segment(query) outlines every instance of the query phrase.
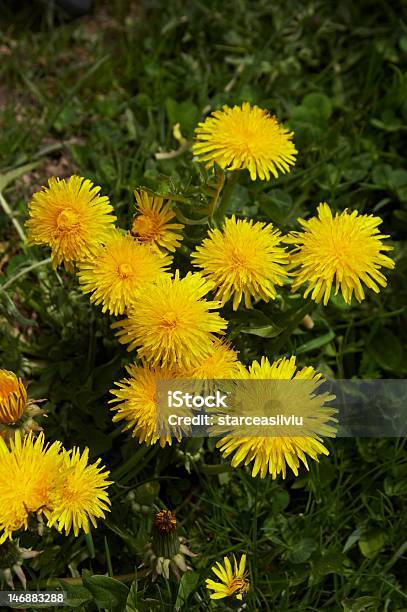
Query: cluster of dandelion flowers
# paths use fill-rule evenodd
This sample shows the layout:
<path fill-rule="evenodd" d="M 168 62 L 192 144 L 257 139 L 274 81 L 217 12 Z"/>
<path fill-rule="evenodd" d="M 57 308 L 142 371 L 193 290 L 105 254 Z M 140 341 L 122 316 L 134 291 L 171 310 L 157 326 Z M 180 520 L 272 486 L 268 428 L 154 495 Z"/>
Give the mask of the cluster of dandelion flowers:
<path fill-rule="evenodd" d="M 242 554 L 239 564 L 233 554 L 233 567 L 229 557 L 224 557 L 223 562 L 223 566 L 219 561 L 211 568 L 219 582 L 209 578 L 205 580 L 208 590 L 214 591 L 210 595 L 210 599 L 220 599 L 232 596 L 241 601 L 243 597 L 248 591 L 251 586 L 247 578 L 248 574 L 246 570 L 246 555 Z"/>
<path fill-rule="evenodd" d="M 105 245 L 100 245 L 95 251 L 92 257 L 79 264 L 79 270 L 78 275 L 83 293 L 90 293 L 90 300 L 97 305 L 102 304 L 102 311 L 116 315 L 123 314 L 131 305 L 136 294 L 143 291 L 146 285 L 167 273 L 167 269 L 172 260 L 170 256 L 153 250 L 148 246 L 141 244 L 130 235 L 115 229 L 111 231 L 105 241 Z"/>
<path fill-rule="evenodd" d="M 51 247 L 51 259 L 54 267 L 64 262 L 66 268 L 71 270 L 75 262 L 84 260 L 91 256 L 94 248 L 103 243 L 116 218 L 112 213 L 113 209 L 109 202 L 108 197 L 99 195 L 100 187 L 94 185 L 90 180 L 77 176 L 71 176 L 68 180 L 62 179 L 50 178 L 47 187 L 34 194 L 29 205 L 29 219 L 26 224 L 30 243 Z"/>
<path fill-rule="evenodd" d="M 212 285 L 199 274 L 189 273 L 182 279 L 177 269 L 173 280 L 167 276 L 148 286 L 143 294 L 136 296 L 126 319 L 114 323 L 112 327 L 120 327 L 118 336 L 121 343 L 129 345 L 128 350 L 138 349 L 138 356 L 153 366 L 160 364 L 169 368 L 174 367 L 189 370 L 198 365 L 210 352 L 217 334 L 223 334 L 228 323 L 215 310 L 220 307 L 218 302 L 204 299 L 205 295 L 212 289 Z"/>
<path fill-rule="evenodd" d="M 276 119 L 265 110 L 246 102 L 241 106 L 228 107 L 223 105 L 223 110 L 216 111 L 195 129 L 195 141 L 192 148 L 194 154 L 209 167 L 215 162 L 223 169 L 234 170 L 247 169 L 250 173 L 251 179 L 254 180 L 258 177 L 263 180 L 270 180 L 270 175 L 278 176 L 278 172 L 284 173 L 290 171 L 290 167 L 295 163 L 297 151 L 292 141 L 293 133 L 283 128 Z"/>
<path fill-rule="evenodd" d="M 137 205 L 137 213 L 133 220 L 131 233 L 141 242 L 173 252 L 179 247 L 183 237 L 182 232 L 184 225 L 180 223 L 174 223 L 175 213 L 171 204 L 160 196 L 149 194 L 146 190 L 134 191 Z"/>
<path fill-rule="evenodd" d="M 333 285 L 335 285 L 335 296 L 340 289 L 346 303 L 350 304 L 353 293 L 359 303 L 365 298 L 363 284 L 377 293 L 387 284 L 386 278 L 380 270 L 381 267 L 394 269 L 394 261 L 383 253 L 393 248 L 382 243 L 389 236 L 380 234 L 378 228 L 382 220 L 371 215 L 360 215 L 357 210 L 350 213 L 346 210 L 333 215 L 328 203 L 321 203 L 317 208 L 318 216 L 308 220 L 298 219 L 303 227 L 303 232 L 293 232 L 285 241 L 295 245 L 291 258 L 294 279 L 292 287 L 295 291 L 303 284 L 307 285 L 304 298 L 311 294 L 311 298 L 318 303 L 322 300 L 325 306 L 328 303 Z"/>
<path fill-rule="evenodd" d="M 35 440 L 31 434 L 23 438 L 18 431 L 15 436 L 10 442 L 9 448 L 1 437 L 0 440 L 0 544 L 8 538 L 12 539 L 12 532 L 22 529 L 27 529 L 29 513 L 40 513 L 46 508 L 50 506 L 50 495 L 57 485 L 60 471 L 61 461 L 60 455 L 61 445 L 58 441 L 50 445 L 45 445 L 42 432 Z"/>
<path fill-rule="evenodd" d="M 0 372 L 0 424 L 9 425 L 14 424 L 20 420 L 23 415 L 27 405 L 28 401 L 27 393 L 23 381 L 10 371 L 1 369 Z"/>
<path fill-rule="evenodd" d="M 61 465 L 59 483 L 50 496 L 50 509 L 45 511 L 48 521 L 48 526 L 55 526 L 62 534 L 64 530 L 67 536 L 72 529 L 76 537 L 81 529 L 87 534 L 90 530 L 90 525 L 97 526 L 96 519 L 105 518 L 105 512 L 110 511 L 110 501 L 106 489 L 112 483 L 108 479 L 109 473 L 100 463 L 100 458 L 93 464 L 88 464 L 89 452 L 87 447 L 82 454 L 78 448 L 69 451 L 63 450 L 61 456 Z"/>
<path fill-rule="evenodd" d="M 236 381 L 236 387 L 228 401 L 229 413 L 231 417 L 236 416 L 276 417 L 281 414 L 287 417 L 293 414 L 302 418 L 302 426 L 298 428 L 294 422 L 291 428 L 270 426 L 242 427 L 233 430 L 217 426 L 212 427 L 211 435 L 223 436 L 217 443 L 224 457 L 233 456 L 231 463 L 233 467 L 253 463 L 252 472 L 253 478 L 259 474 L 263 479 L 269 472 L 274 480 L 281 473 L 285 479 L 287 464 L 297 477 L 300 460 L 308 470 L 307 455 L 318 462 L 318 454 L 329 454 L 323 443 L 322 436 L 335 437 L 335 409 L 325 404 L 335 398 L 327 393 L 315 393 L 324 380 L 311 366 L 297 370 L 295 356 L 289 359 L 283 358 L 271 364 L 264 356 L 260 363 L 254 361 L 247 371 L 241 374 L 242 381 Z"/>
<path fill-rule="evenodd" d="M 233 303 L 233 309 L 236 310 L 243 298 L 246 307 L 251 308 L 251 299 L 268 301 L 277 297 L 276 286 L 282 285 L 286 276 L 285 266 L 288 262 L 288 256 L 280 245 L 281 239 L 281 233 L 270 224 L 232 217 L 226 219 L 223 229 L 213 229 L 209 231 L 209 235 L 191 256 L 196 267 L 202 268 L 202 274 L 214 283 L 217 288 L 215 298 L 220 300 L 223 304 L 232 299 Z"/>
<path fill-rule="evenodd" d="M 181 440 L 183 433 L 188 433 L 190 428 L 169 425 L 168 418 L 167 405 L 159 406 L 157 388 L 159 384 L 165 381 L 172 381 L 182 375 L 178 370 L 166 368 L 159 366 L 151 367 L 147 364 L 140 366 L 134 364 L 126 367 L 129 377 L 116 383 L 117 388 L 110 391 L 116 397 L 109 402 L 115 404 L 112 409 L 117 413 L 113 416 L 113 422 L 125 421 L 124 431 L 131 430 L 132 436 L 137 438 L 139 442 L 151 445 L 159 441 L 161 447 L 172 444 L 172 437 Z M 188 412 L 184 409 L 184 416 L 188 416 Z"/>

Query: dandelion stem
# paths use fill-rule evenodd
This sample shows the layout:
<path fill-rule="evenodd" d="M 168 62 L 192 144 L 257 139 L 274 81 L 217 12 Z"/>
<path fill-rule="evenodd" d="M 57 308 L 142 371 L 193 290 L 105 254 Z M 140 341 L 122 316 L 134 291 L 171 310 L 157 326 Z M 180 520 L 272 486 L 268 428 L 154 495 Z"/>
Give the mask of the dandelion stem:
<path fill-rule="evenodd" d="M 216 210 L 219 199 L 220 194 L 223 188 L 225 181 L 225 176 L 224 172 L 219 173 L 219 178 L 216 185 L 216 190 L 210 206 L 209 213 L 209 218 L 212 219 Z"/>
<path fill-rule="evenodd" d="M 226 186 L 223 193 L 223 196 L 217 210 L 216 217 L 218 222 L 222 222 L 226 214 L 230 199 L 238 180 L 238 172 L 232 172 L 230 176 L 227 181 Z"/>
<path fill-rule="evenodd" d="M 48 265 L 51 261 L 51 257 L 46 259 L 39 262 L 36 262 L 30 266 L 26 267 L 17 274 L 8 280 L 7 282 L 0 286 L 0 290 L 6 291 L 13 283 L 21 277 L 24 276 L 33 270 L 44 265 Z"/>
<path fill-rule="evenodd" d="M 0 203 L 2 207 L 5 212 L 10 218 L 14 226 L 22 241 L 26 243 L 27 239 L 25 233 L 11 208 L 9 206 L 3 195 L 0 190 Z"/>

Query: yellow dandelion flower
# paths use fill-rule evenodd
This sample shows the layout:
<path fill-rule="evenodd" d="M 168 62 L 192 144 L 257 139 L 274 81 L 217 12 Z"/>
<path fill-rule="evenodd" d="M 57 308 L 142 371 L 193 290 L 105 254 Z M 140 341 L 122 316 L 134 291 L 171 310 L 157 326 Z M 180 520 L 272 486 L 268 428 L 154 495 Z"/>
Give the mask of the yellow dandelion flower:
<path fill-rule="evenodd" d="M 293 133 L 283 128 L 276 119 L 265 110 L 246 102 L 241 107 L 237 106 L 231 108 L 225 105 L 222 110 L 216 111 L 195 129 L 196 139 L 192 149 L 194 154 L 209 167 L 215 162 L 223 169 L 233 170 L 248 169 L 250 174 L 253 181 L 258 177 L 263 180 L 270 180 L 270 174 L 277 178 L 279 172 L 285 173 L 290 171 L 290 167 L 295 163 L 297 151 L 292 141 Z"/>
<path fill-rule="evenodd" d="M 117 388 L 110 391 L 116 397 L 108 403 L 118 403 L 111 409 L 117 412 L 113 417 L 113 422 L 126 421 L 124 431 L 132 430 L 132 436 L 137 438 L 139 442 L 151 445 L 159 441 L 161 448 L 167 444 L 171 445 L 173 436 L 180 442 L 183 431 L 188 432 L 188 428 L 173 427 L 169 425 L 167 413 L 159 409 L 157 397 L 157 384 L 161 381 L 170 381 L 182 376 L 182 373 L 176 370 L 159 367 L 151 367 L 147 364 L 140 366 L 134 364 L 126 367 L 129 377 L 116 383 Z"/>
<path fill-rule="evenodd" d="M 218 561 L 211 569 L 220 582 L 215 581 L 212 579 L 206 579 L 206 585 L 209 590 L 214 591 L 210 595 L 210 599 L 221 599 L 227 597 L 233 596 L 242 601 L 243 596 L 249 591 L 250 584 L 247 578 L 248 574 L 246 570 L 246 555 L 243 553 L 238 564 L 233 554 L 233 568 L 229 558 L 224 556 L 223 565 Z"/>
<path fill-rule="evenodd" d="M 203 299 L 213 286 L 199 274 L 189 273 L 181 279 L 177 270 L 174 279 L 163 277 L 135 298 L 127 319 L 114 323 L 113 327 L 122 327 L 118 333 L 119 341 L 123 344 L 129 344 L 128 350 L 138 349 L 139 357 L 145 359 L 153 366 L 160 363 L 167 367 L 177 367 L 188 371 L 200 363 L 210 352 L 217 333 L 222 334 L 228 323 L 216 312 L 211 312 L 219 307 L 219 303 Z"/>
<path fill-rule="evenodd" d="M 96 248 L 92 257 L 79 264 L 79 270 L 78 275 L 83 293 L 91 293 L 90 299 L 97 305 L 102 304 L 102 312 L 107 311 L 114 315 L 123 314 L 132 303 L 137 293 L 143 291 L 148 283 L 152 282 L 164 274 L 172 260 L 171 256 L 155 251 L 133 239 L 131 235 L 122 233 L 118 230 L 112 230 L 104 244 Z"/>
<path fill-rule="evenodd" d="M 23 381 L 19 378 L 11 371 L 0 369 L 0 424 L 9 425 L 18 422 L 23 415 L 28 402 L 27 393 Z"/>
<path fill-rule="evenodd" d="M 236 311 L 243 297 L 246 308 L 251 308 L 251 298 L 268 302 L 270 298 L 275 299 L 277 294 L 276 286 L 282 285 L 286 274 L 284 267 L 288 262 L 288 256 L 283 248 L 279 245 L 282 239 L 279 231 L 274 229 L 271 224 L 249 220 L 238 220 L 233 216 L 226 219 L 223 230 L 215 229 L 209 230 L 209 235 L 191 256 L 196 266 L 202 269 L 202 274 L 214 283 L 218 289 L 215 296 L 224 305 L 228 300 L 233 299 L 233 309 Z"/>
<path fill-rule="evenodd" d="M 182 232 L 184 224 L 171 222 L 176 216 L 171 204 L 167 202 L 161 197 L 150 194 L 143 190 L 134 192 L 137 204 L 137 208 L 138 214 L 134 217 L 132 227 L 132 233 L 140 242 L 160 247 L 165 250 L 173 252 L 178 248 L 183 238 Z"/>
<path fill-rule="evenodd" d="M 232 346 L 230 342 L 217 340 L 212 345 L 210 353 L 191 371 L 190 376 L 197 379 L 204 380 L 226 379 L 233 378 L 239 374 L 241 365 L 238 359 L 238 353 Z"/>
<path fill-rule="evenodd" d="M 30 243 L 51 247 L 52 264 L 55 267 L 64 262 L 66 268 L 72 270 L 75 262 L 83 260 L 91 256 L 94 248 L 103 243 L 116 218 L 112 213 L 113 209 L 109 202 L 108 197 L 99 195 L 100 187 L 94 185 L 90 180 L 77 176 L 71 176 L 67 181 L 54 178 L 49 179 L 48 186 L 34 194 L 29 205 L 29 219 L 26 224 Z"/>
<path fill-rule="evenodd" d="M 216 426 L 212 430 L 211 435 L 222 435 L 222 429 L 230 432 L 216 443 L 224 457 L 234 454 L 231 463 L 233 467 L 253 463 L 252 476 L 259 474 L 263 479 L 269 472 L 275 479 L 280 472 L 285 479 L 287 464 L 297 477 L 300 460 L 308 468 L 306 455 L 317 461 L 320 453 L 327 455 L 328 451 L 322 443 L 322 436 L 335 436 L 335 427 L 329 423 L 336 420 L 333 416 L 336 410 L 324 403 L 335 398 L 327 393 L 315 393 L 324 380 L 311 366 L 297 370 L 295 356 L 289 359 L 283 358 L 271 364 L 264 356 L 259 363 L 255 360 L 249 369 L 241 374 L 242 381 L 237 381 L 236 388 L 228 402 L 228 413 L 230 417 L 251 416 L 261 419 L 258 427 L 250 426 L 233 430 Z M 282 415 L 287 418 L 293 414 L 302 418 L 301 430 L 295 424 L 290 428 L 275 426 L 265 427 L 262 419 L 272 417 L 278 422 L 278 416 Z"/>
<path fill-rule="evenodd" d="M 393 269 L 395 265 L 393 260 L 382 253 L 392 250 L 392 246 L 384 245 L 382 241 L 390 236 L 380 234 L 378 228 L 382 221 L 379 217 L 359 214 L 357 210 L 350 213 L 346 210 L 334 216 L 328 204 L 322 202 L 318 207 L 318 216 L 307 220 L 298 219 L 305 231 L 293 233 L 285 240 L 296 247 L 291 255 L 291 267 L 296 269 L 293 273 L 294 279 L 292 289 L 297 290 L 303 283 L 308 285 L 304 293 L 304 298 L 311 294 L 312 299 L 318 303 L 322 300 L 325 306 L 328 302 L 333 284 L 335 284 L 335 295 L 341 290 L 345 302 L 350 304 L 353 293 L 359 303 L 366 297 L 362 283 L 377 293 L 387 284 L 386 278 L 380 270 L 381 267 Z"/>
<path fill-rule="evenodd" d="M 60 442 L 55 442 L 51 445 L 44 446 L 44 437 L 42 433 L 35 439 L 30 435 L 23 437 L 17 432 L 14 439 L 10 440 L 10 448 L 1 437 L 0 440 L 0 544 L 8 538 L 11 539 L 13 532 L 22 529 L 27 529 L 29 514 L 44 511 L 51 505 L 50 496 L 55 487 L 58 477 L 61 461 L 59 453 L 61 446 Z"/>
<path fill-rule="evenodd" d="M 75 448 L 70 451 L 63 450 L 61 454 L 62 460 L 58 484 L 52 494 L 52 509 L 46 513 L 49 527 L 55 526 L 62 534 L 64 530 L 67 536 L 72 529 L 76 537 L 82 528 L 86 534 L 90 531 L 90 524 L 97 528 L 96 519 L 105 518 L 105 512 L 110 512 L 110 501 L 106 489 L 112 483 L 106 479 L 110 473 L 104 467 L 99 465 L 101 460 L 99 458 L 94 464 L 88 464 L 89 451 L 86 447 L 81 456 L 80 449 Z"/>

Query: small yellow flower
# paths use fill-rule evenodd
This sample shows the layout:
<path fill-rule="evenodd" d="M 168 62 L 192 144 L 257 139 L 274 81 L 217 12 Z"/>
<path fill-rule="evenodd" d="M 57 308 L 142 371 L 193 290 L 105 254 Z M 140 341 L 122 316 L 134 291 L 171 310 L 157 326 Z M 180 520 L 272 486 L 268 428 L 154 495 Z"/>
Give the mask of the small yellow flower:
<path fill-rule="evenodd" d="M 49 179 L 48 186 L 34 194 L 29 205 L 29 219 L 26 224 L 30 243 L 51 247 L 52 264 L 55 267 L 64 262 L 66 268 L 72 271 L 74 262 L 83 260 L 91 256 L 94 248 L 103 243 L 116 218 L 112 213 L 113 209 L 109 202 L 108 197 L 99 195 L 100 187 L 94 186 L 90 180 L 77 176 L 71 176 L 67 181 L 54 178 Z"/>
<path fill-rule="evenodd" d="M 286 274 L 284 266 L 288 263 L 288 256 L 283 248 L 279 245 L 282 239 L 279 231 L 274 229 L 271 224 L 249 220 L 238 220 L 234 216 L 226 219 L 223 230 L 213 229 L 209 231 L 209 235 L 191 256 L 195 265 L 202 269 L 202 274 L 215 284 L 218 289 L 215 298 L 220 300 L 224 305 L 228 300 L 233 299 L 233 309 L 236 311 L 243 297 L 247 308 L 251 308 L 251 297 L 257 300 L 262 299 L 267 302 L 277 296 L 276 286 L 282 285 Z"/>
<path fill-rule="evenodd" d="M 242 366 L 238 360 L 238 352 L 233 348 L 229 342 L 217 340 L 213 344 L 210 352 L 200 363 L 200 364 L 191 371 L 190 376 L 197 379 L 204 380 L 226 379 L 233 378 L 238 375 Z"/>
<path fill-rule="evenodd" d="M 15 436 L 10 442 L 10 449 L 0 436 L 0 544 L 8 538 L 12 539 L 13 532 L 22 529 L 27 529 L 29 513 L 40 513 L 50 507 L 50 496 L 58 481 L 61 459 L 59 454 L 61 446 L 60 442 L 55 442 L 51 445 L 44 446 L 44 437 L 42 433 L 35 439 L 30 435 L 23 437 L 17 431 Z"/>
<path fill-rule="evenodd" d="M 130 377 L 115 384 L 119 389 L 111 389 L 111 393 L 116 396 L 110 403 L 118 403 L 111 409 L 117 411 L 112 422 L 125 421 L 124 431 L 132 430 L 132 436 L 137 438 L 142 443 L 151 445 L 159 441 L 161 448 L 167 444 L 171 445 L 173 437 L 180 441 L 182 437 L 182 431 L 187 432 L 189 428 L 171 427 L 168 422 L 168 414 L 158 407 L 157 400 L 157 382 L 167 380 L 171 380 L 182 377 L 182 373 L 176 370 L 159 367 L 151 367 L 147 365 L 139 366 L 135 364 L 125 367 Z"/>
<path fill-rule="evenodd" d="M 0 369 L 0 424 L 9 425 L 18 422 L 23 415 L 27 405 L 28 399 L 26 389 L 22 380 L 16 376 L 13 372 Z"/>
<path fill-rule="evenodd" d="M 272 426 L 268 429 L 260 423 L 258 427 L 248 426 L 233 430 L 229 427 L 214 426 L 211 430 L 211 435 L 223 436 L 217 444 L 225 458 L 233 454 L 231 464 L 234 468 L 242 464 L 247 465 L 253 462 L 252 475 L 264 478 L 269 472 L 274 480 L 281 473 L 286 478 L 286 463 L 297 477 L 300 460 L 308 468 L 306 454 L 318 462 L 318 454 L 329 454 L 322 442 L 322 435 L 331 437 L 335 435 L 335 427 L 329 423 L 336 420 L 332 417 L 336 410 L 324 404 L 335 397 L 325 393 L 314 394 L 324 380 L 311 366 L 297 370 L 295 356 L 289 359 L 283 358 L 271 364 L 264 356 L 260 363 L 254 361 L 248 371 L 242 371 L 235 390 L 228 400 L 228 413 L 230 417 L 250 416 L 259 418 L 296 415 L 304 420 L 300 430 L 295 424 L 289 429 Z"/>
<path fill-rule="evenodd" d="M 176 216 L 172 206 L 169 202 L 164 202 L 163 198 L 158 196 L 149 194 L 146 190 L 134 191 L 137 204 L 137 208 L 138 214 L 133 218 L 132 233 L 140 242 L 160 247 L 165 250 L 173 252 L 178 248 L 183 238 L 182 231 L 184 224 L 171 222 Z"/>
<path fill-rule="evenodd" d="M 253 181 L 258 177 L 263 180 L 270 180 L 270 173 L 276 177 L 279 171 L 283 173 L 290 171 L 290 166 L 294 165 L 297 151 L 292 141 L 293 133 L 285 129 L 278 123 L 277 119 L 264 110 L 245 101 L 241 107 L 237 106 L 232 107 L 223 106 L 223 110 L 216 111 L 196 128 L 196 139 L 192 149 L 194 154 L 209 167 L 215 162 L 224 169 L 233 170 L 248 169 L 250 174 Z"/>
<path fill-rule="evenodd" d="M 149 285 L 143 293 L 135 297 L 132 307 L 128 312 L 128 318 L 112 325 L 123 328 L 117 334 L 122 344 L 129 344 L 128 350 L 138 349 L 139 357 L 145 359 L 152 367 L 160 364 L 169 368 L 174 367 L 189 371 L 210 353 L 213 342 L 216 338 L 215 334 L 222 334 L 228 323 L 216 312 L 211 312 L 219 307 L 219 303 L 203 299 L 213 286 L 198 274 L 188 273 L 184 278 L 180 278 L 178 270 L 174 279 L 167 277 L 160 278 L 156 283 Z"/>
<path fill-rule="evenodd" d="M 286 238 L 286 242 L 294 244 L 295 248 L 291 255 L 291 267 L 296 269 L 293 273 L 294 279 L 292 289 L 296 290 L 303 284 L 307 285 L 304 298 L 311 294 L 311 298 L 318 303 L 323 300 L 324 306 L 328 303 L 333 285 L 335 284 L 335 296 L 341 290 L 345 302 L 350 304 L 353 293 L 359 303 L 366 297 L 362 283 L 377 293 L 387 284 L 386 277 L 379 271 L 381 267 L 393 269 L 395 265 L 393 260 L 381 252 L 392 251 L 392 246 L 384 245 L 382 241 L 389 237 L 379 233 L 378 227 L 382 222 L 381 218 L 370 215 L 360 215 L 357 210 L 350 213 L 346 210 L 334 216 L 328 204 L 322 202 L 318 207 L 318 216 L 308 220 L 298 219 L 304 230 L 301 232 L 295 232 Z"/>
<path fill-rule="evenodd" d="M 114 315 L 123 314 L 131 305 L 137 293 L 144 291 L 147 284 L 153 282 L 161 276 L 166 273 L 166 269 L 171 263 L 171 257 L 155 251 L 133 239 L 130 234 L 124 234 L 118 230 L 112 230 L 106 239 L 105 244 L 96 248 L 92 257 L 79 264 L 79 270 L 78 275 L 83 293 L 91 293 L 90 299 L 97 305 L 102 304 L 102 312 L 109 312 Z"/>
<path fill-rule="evenodd" d="M 89 451 L 87 447 L 81 456 L 80 449 L 75 448 L 71 451 L 62 450 L 58 484 L 51 493 L 51 499 L 50 510 L 45 512 L 48 519 L 48 526 L 55 526 L 62 534 L 64 530 L 67 536 L 72 529 L 76 537 L 82 528 L 86 534 L 90 531 L 90 524 L 97 528 L 96 519 L 105 517 L 105 512 L 110 511 L 110 501 L 106 489 L 112 483 L 107 480 L 109 473 L 100 463 L 100 458 L 94 464 L 88 464 Z"/>
<path fill-rule="evenodd" d="M 246 565 L 246 555 L 242 554 L 239 564 L 233 554 L 233 567 L 228 557 L 224 557 L 223 562 L 223 566 L 219 561 L 210 569 L 221 582 L 217 582 L 212 579 L 206 579 L 206 585 L 209 590 L 214 591 L 210 595 L 210 599 L 220 599 L 232 596 L 241 601 L 243 597 L 248 591 L 251 585 L 247 579 L 248 573 L 245 569 Z"/>

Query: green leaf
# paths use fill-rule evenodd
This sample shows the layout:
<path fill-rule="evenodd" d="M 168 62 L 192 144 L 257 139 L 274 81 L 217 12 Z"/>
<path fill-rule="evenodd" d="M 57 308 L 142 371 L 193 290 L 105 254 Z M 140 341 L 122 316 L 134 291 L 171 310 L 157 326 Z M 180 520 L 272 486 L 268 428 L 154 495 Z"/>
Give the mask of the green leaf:
<path fill-rule="evenodd" d="M 296 350 L 297 355 L 313 351 L 324 346 L 334 339 L 336 333 L 332 330 L 327 333 L 314 339 L 307 342 L 299 346 Z"/>
<path fill-rule="evenodd" d="M 87 576 L 83 574 L 83 584 L 92 594 L 95 600 L 95 603 L 102 608 L 114 608 L 118 607 L 122 611 L 125 607 L 129 591 L 129 589 L 123 583 L 115 579 L 106 576 L 100 575 Z"/>
<path fill-rule="evenodd" d="M 127 599 L 126 604 L 125 612 L 138 612 L 138 585 L 137 580 L 134 580 L 130 588 Z"/>
<path fill-rule="evenodd" d="M 175 611 L 178 612 L 186 604 L 189 597 L 192 592 L 195 591 L 199 581 L 199 573 L 191 571 L 186 571 L 183 575 L 181 579 L 179 587 L 176 601 L 175 606 Z"/>
<path fill-rule="evenodd" d="M 38 162 L 29 163 L 11 170 L 7 172 L 0 175 L 0 191 L 2 191 L 11 183 L 25 174 L 26 174 L 40 165 L 42 162 L 38 161 Z"/>
<path fill-rule="evenodd" d="M 272 511 L 276 514 L 282 512 L 289 505 L 290 501 L 290 497 L 289 492 L 284 489 L 282 489 L 273 494 L 271 498 Z"/>
<path fill-rule="evenodd" d="M 343 548 L 343 553 L 345 553 L 353 547 L 353 545 L 359 541 L 362 531 L 361 529 L 357 528 L 351 533 L 346 542 Z"/>
<path fill-rule="evenodd" d="M 293 563 L 297 564 L 302 563 L 308 560 L 313 552 L 317 549 L 317 544 L 314 538 L 309 537 L 305 537 L 300 539 L 296 544 L 294 549 L 290 552 L 289 556 L 289 560 Z"/>
<path fill-rule="evenodd" d="M 325 552 L 312 559 L 312 579 L 318 579 L 322 577 L 331 573 L 341 574 L 343 571 L 343 565 L 346 557 L 343 553 L 339 552 Z"/>
<path fill-rule="evenodd" d="M 379 609 L 379 605 L 381 602 L 375 597 L 367 596 L 363 596 L 355 599 L 346 599 L 342 601 L 342 604 L 344 612 L 363 612 L 369 610 L 375 611 Z"/>
<path fill-rule="evenodd" d="M 257 336 L 264 338 L 273 338 L 279 335 L 283 330 L 283 329 L 277 326 L 272 324 L 256 327 L 245 327 L 240 330 L 243 333 L 249 334 Z"/>
<path fill-rule="evenodd" d="M 393 371 L 397 369 L 402 362 L 403 350 L 401 343 L 397 336 L 391 331 L 385 328 L 380 328 L 374 335 L 369 344 L 369 350 L 377 363 L 380 366 L 385 370 Z"/>
<path fill-rule="evenodd" d="M 59 580 L 60 584 L 63 590 L 67 594 L 66 604 L 73 608 L 79 607 L 92 599 L 92 593 L 85 587 L 81 584 L 75 585 L 69 583 L 62 580 Z"/>
<path fill-rule="evenodd" d="M 375 529 L 371 529 L 361 536 L 359 540 L 359 546 L 360 550 L 365 557 L 369 559 L 373 559 L 381 551 L 384 546 L 386 542 L 386 535 L 383 530 Z"/>
<path fill-rule="evenodd" d="M 167 98 L 165 103 L 167 115 L 170 124 L 173 126 L 178 123 L 180 124 L 182 130 L 188 133 L 192 132 L 199 120 L 200 113 L 196 105 L 190 101 L 178 102 L 171 98 Z"/>
<path fill-rule="evenodd" d="M 146 505 L 152 505 L 158 496 L 160 488 L 160 483 L 156 481 L 152 481 L 141 484 L 137 487 L 134 492 L 134 498 L 139 504 Z"/>
<path fill-rule="evenodd" d="M 302 102 L 302 105 L 307 108 L 317 112 L 325 121 L 331 116 L 332 112 L 332 103 L 329 97 L 324 94 L 320 93 L 312 93 L 305 96 Z"/>

